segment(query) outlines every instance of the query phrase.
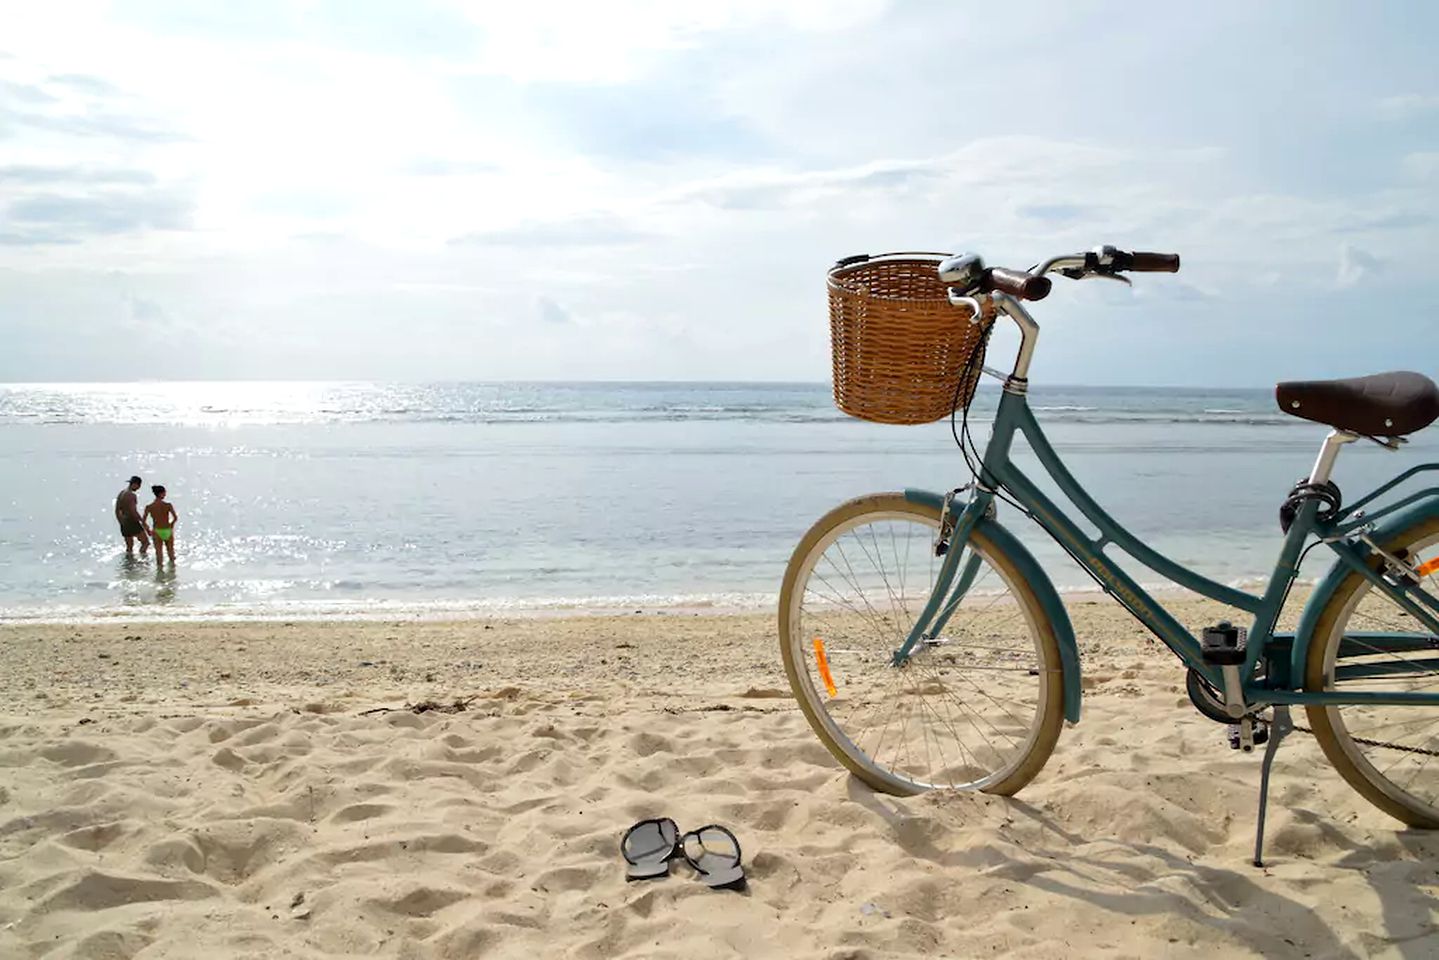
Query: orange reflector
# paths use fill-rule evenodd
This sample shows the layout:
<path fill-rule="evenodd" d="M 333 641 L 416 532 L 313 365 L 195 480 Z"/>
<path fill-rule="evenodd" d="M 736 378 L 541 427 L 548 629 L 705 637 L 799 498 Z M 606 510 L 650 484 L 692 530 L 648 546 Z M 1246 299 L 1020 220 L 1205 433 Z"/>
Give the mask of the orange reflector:
<path fill-rule="evenodd" d="M 1415 572 L 1420 576 L 1425 576 L 1439 569 L 1439 557 L 1436 557 L 1421 564 L 1417 567 Z"/>
<path fill-rule="evenodd" d="M 828 694 L 832 698 L 837 696 L 837 689 L 830 670 L 823 640 L 817 636 L 812 640 L 815 653 L 818 671 Z"/>

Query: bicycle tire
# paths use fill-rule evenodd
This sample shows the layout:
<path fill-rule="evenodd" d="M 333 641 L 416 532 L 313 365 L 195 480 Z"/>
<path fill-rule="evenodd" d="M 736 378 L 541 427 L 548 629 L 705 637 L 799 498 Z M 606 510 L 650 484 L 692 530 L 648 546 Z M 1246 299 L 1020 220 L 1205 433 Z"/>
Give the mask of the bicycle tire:
<path fill-rule="evenodd" d="M 902 796 L 949 784 L 920 779 L 876 760 L 854 741 L 829 712 L 835 700 L 821 695 L 810 660 L 803 611 L 808 583 L 822 553 L 847 532 L 861 528 L 867 521 L 911 522 L 937 529 L 940 515 L 934 508 L 908 501 L 901 492 L 862 496 L 836 507 L 814 524 L 797 545 L 786 570 L 780 595 L 779 638 L 786 673 L 797 701 L 808 722 L 828 751 L 858 778 L 877 790 Z M 1015 565 L 980 528 L 972 533 L 968 547 L 996 572 L 1022 612 L 1024 627 L 1036 666 L 1028 672 L 1036 678 L 1036 698 L 1024 743 L 998 768 L 962 788 L 1004 795 L 1013 794 L 1035 777 L 1053 751 L 1063 720 L 1062 666 L 1055 631 L 1038 599 Z M 1001 702 L 973 681 L 967 681 L 978 710 L 986 699 L 1003 709 Z M 949 676 L 964 680 L 965 665 L 947 665 Z M 1007 669 L 1018 675 L 1020 667 L 973 666 L 977 670 Z M 895 625 L 893 639 L 896 647 L 903 636 Z M 915 680 L 915 697 L 927 696 Z M 870 664 L 878 670 L 884 665 L 874 658 Z M 1016 642 L 1015 651 L 1026 650 L 1023 643 Z"/>

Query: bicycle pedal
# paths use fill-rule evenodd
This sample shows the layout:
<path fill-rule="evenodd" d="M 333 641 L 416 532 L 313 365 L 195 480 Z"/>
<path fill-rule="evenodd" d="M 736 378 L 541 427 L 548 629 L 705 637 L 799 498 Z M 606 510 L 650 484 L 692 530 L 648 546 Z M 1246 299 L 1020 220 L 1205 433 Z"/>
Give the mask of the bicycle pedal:
<path fill-rule="evenodd" d="M 1243 664 L 1246 656 L 1247 632 L 1244 628 L 1234 626 L 1227 621 L 1223 621 L 1216 625 L 1204 628 L 1201 640 L 1201 654 L 1205 663 L 1218 666 L 1237 666 Z"/>
<path fill-rule="evenodd" d="M 1244 724 L 1230 724 L 1228 730 L 1228 741 L 1230 749 L 1251 752 L 1255 746 L 1263 745 L 1268 742 L 1269 736 L 1268 723 L 1261 720 L 1253 720 L 1251 724 L 1248 738 L 1244 737 Z"/>

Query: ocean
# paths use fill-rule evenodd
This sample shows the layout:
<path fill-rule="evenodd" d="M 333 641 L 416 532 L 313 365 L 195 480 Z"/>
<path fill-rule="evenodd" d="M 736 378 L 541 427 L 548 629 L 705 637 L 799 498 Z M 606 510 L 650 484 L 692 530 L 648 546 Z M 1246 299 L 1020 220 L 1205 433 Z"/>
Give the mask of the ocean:
<path fill-rule="evenodd" d="M 757 609 L 773 605 L 787 557 L 806 528 L 832 505 L 861 493 L 913 486 L 945 490 L 969 480 L 947 423 L 895 428 L 852 420 L 834 409 L 827 384 L 715 383 L 206 383 L 0 384 L 0 619 L 10 621 L 112 618 L 395 618 L 586 610 Z M 1035 386 L 1030 401 L 1071 470 L 1115 517 L 1162 552 L 1226 583 L 1250 583 L 1268 574 L 1279 547 L 1278 507 L 1291 484 L 1307 472 L 1326 429 L 1279 413 L 1269 391 Z M 113 499 L 130 475 L 165 486 L 179 514 L 175 570 L 126 560 L 113 515 Z M 1343 451 L 1335 478 L 1351 499 L 1377 481 L 1436 454 L 1435 443 L 1422 433 L 1399 456 L 1362 442 Z M 1066 590 L 1092 588 L 1092 583 L 1015 510 L 999 510 Z M 998 391 L 985 384 L 971 411 L 971 430 L 982 442 Z M 1144 584 L 1163 582 L 1132 561 L 1127 568 Z"/>

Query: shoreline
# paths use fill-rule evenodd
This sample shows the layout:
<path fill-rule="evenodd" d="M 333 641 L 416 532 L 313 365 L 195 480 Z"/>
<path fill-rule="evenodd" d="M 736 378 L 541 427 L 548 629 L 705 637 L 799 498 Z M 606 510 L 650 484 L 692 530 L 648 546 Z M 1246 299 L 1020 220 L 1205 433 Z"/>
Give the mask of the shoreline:
<path fill-rule="evenodd" d="M 102 626 L 108 624 L 379 623 L 458 623 L 511 619 L 541 620 L 619 617 L 639 615 L 740 617 L 777 612 L 777 594 L 733 592 L 719 595 L 550 598 L 508 598 L 491 601 L 373 601 L 369 604 L 355 604 L 297 601 L 290 607 L 259 605 L 247 608 L 219 605 L 190 607 L 143 605 L 65 609 L 9 607 L 0 618 L 0 629 L 29 626 Z M 1169 582 L 1139 584 L 1151 596 L 1160 601 L 1203 600 L 1197 593 Z M 1055 587 L 1063 601 L 1085 603 L 1109 599 L 1106 592 L 1093 585 Z M 1266 583 L 1263 577 L 1242 577 L 1223 582 L 1231 588 L 1249 592 Z M 1318 581 L 1318 577 L 1296 579 L 1292 589 L 1306 593 Z"/>

